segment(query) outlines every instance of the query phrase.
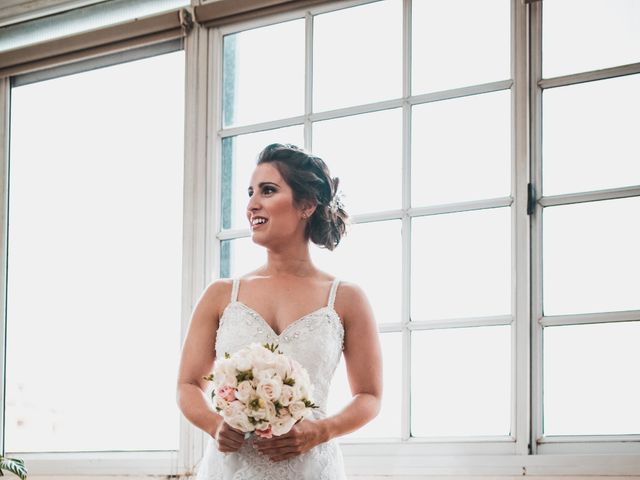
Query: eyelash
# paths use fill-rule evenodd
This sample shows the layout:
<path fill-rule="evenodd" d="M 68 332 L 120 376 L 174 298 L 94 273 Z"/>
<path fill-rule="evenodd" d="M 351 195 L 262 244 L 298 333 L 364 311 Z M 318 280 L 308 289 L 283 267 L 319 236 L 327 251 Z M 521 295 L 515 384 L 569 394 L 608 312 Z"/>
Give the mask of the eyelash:
<path fill-rule="evenodd" d="M 277 190 L 273 187 L 269 186 L 265 186 L 262 190 L 262 193 L 265 194 L 275 193 L 276 191 Z M 250 197 L 254 194 L 253 190 L 248 192 L 248 196 Z"/>

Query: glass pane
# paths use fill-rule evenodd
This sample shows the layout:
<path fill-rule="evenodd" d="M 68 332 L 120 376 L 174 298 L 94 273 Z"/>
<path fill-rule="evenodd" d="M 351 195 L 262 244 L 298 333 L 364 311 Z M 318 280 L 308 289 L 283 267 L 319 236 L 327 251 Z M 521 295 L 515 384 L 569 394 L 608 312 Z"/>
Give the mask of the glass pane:
<path fill-rule="evenodd" d="M 511 156 L 510 91 L 502 91 L 418 105 L 413 108 L 412 141 L 412 206 L 419 206 L 475 200 L 510 195 Z"/>
<path fill-rule="evenodd" d="M 267 257 L 265 248 L 254 243 L 250 237 L 237 238 L 239 239 L 221 241 L 221 267 L 220 278 L 236 278 L 252 271 L 265 264 Z"/>
<path fill-rule="evenodd" d="M 314 46 L 313 59 L 314 111 L 320 111 L 396 98 L 402 96 L 402 2 L 398 0 L 386 0 L 318 15 L 314 19 Z"/>
<path fill-rule="evenodd" d="M 9 218 L 7 342 L 7 450 L 16 452 L 132 450 L 178 450 L 180 414 L 175 405 L 175 383 L 180 349 L 184 84 L 184 52 L 179 52 L 19 87 L 12 90 Z"/>
<path fill-rule="evenodd" d="M 381 409 L 377 417 L 360 429 L 344 436 L 340 439 L 375 438 L 399 438 L 401 434 L 401 415 L 402 387 L 401 383 L 402 359 L 402 334 L 398 332 L 392 333 L 381 333 L 380 337 L 383 359 L 383 382 L 385 394 L 383 395 Z M 344 356 L 341 360 L 336 370 L 329 393 L 327 410 L 329 415 L 337 413 L 349 403 L 352 397 L 349 386 Z"/>
<path fill-rule="evenodd" d="M 509 435 L 511 412 L 511 326 L 498 326 L 419 331 L 412 332 L 411 415 L 412 436 L 462 436 Z"/>
<path fill-rule="evenodd" d="M 305 57 L 305 41 L 304 20 L 300 19 L 241 32 L 224 36 L 223 95 L 223 122 L 225 126 L 256 123 L 299 115 L 304 113 Z"/>
<path fill-rule="evenodd" d="M 511 240 L 509 207 L 430 216 L 413 219 L 412 231 L 412 286 L 411 290 L 412 306 L 412 320 L 455 318 L 510 314 L 511 272 Z"/>
<path fill-rule="evenodd" d="M 553 315 L 616 311 L 640 309 L 640 282 L 638 274 L 640 270 L 640 224 L 637 220 L 640 213 L 640 197 L 627 198 L 544 208 L 543 221 L 543 281 L 544 315 Z"/>
<path fill-rule="evenodd" d="M 347 234 L 333 252 L 314 246 L 311 250 L 312 259 L 318 267 L 342 279 L 355 282 L 364 290 L 371 304 L 378 323 L 401 322 L 401 269 L 402 263 L 401 220 L 390 221 L 365 223 L 352 225 Z"/>
<path fill-rule="evenodd" d="M 412 6 L 412 51 L 413 71 L 412 82 L 413 94 L 445 90 L 466 86 L 510 79 L 510 0 L 487 0 L 480 2 L 476 0 L 442 0 L 440 1 L 413 1 Z"/>
<path fill-rule="evenodd" d="M 330 168 L 332 175 L 340 177 L 340 189 L 344 191 L 347 211 L 351 214 L 401 208 L 402 166 L 402 113 L 400 109 L 395 109 L 319 122 L 313 124 L 313 150 L 326 161 Z"/>
<path fill-rule="evenodd" d="M 189 0 L 115 0 L 106 2 L 101 0 L 99 4 L 74 9 L 66 12 L 48 16 L 27 22 L 23 22 L 4 27 L 0 31 L 0 52 L 84 32 L 163 12 L 169 11 L 182 7 L 187 7 L 191 4 Z M 36 3 L 43 7 L 55 2 L 22 2 L 26 12 Z M 70 6 L 74 4 L 78 5 L 82 2 L 64 2 Z M 63 1 L 57 0 L 57 4 L 62 5 Z M 9 2 L 15 5 L 19 3 L 15 1 Z"/>
<path fill-rule="evenodd" d="M 638 144 L 638 107 L 640 103 L 640 75 L 633 75 L 545 90 L 543 96 L 543 187 L 545 195 L 550 195 L 628 186 L 640 184 L 640 148 Z"/>
<path fill-rule="evenodd" d="M 401 321 L 400 300 L 402 296 L 401 288 L 402 248 L 401 230 L 402 224 L 399 220 L 353 224 L 336 249 L 332 251 L 317 247 L 311 248 L 311 258 L 318 267 L 344 280 L 357 283 L 366 293 L 378 323 L 392 323 Z"/>
<path fill-rule="evenodd" d="M 543 6 L 543 47 L 543 73 L 545 78 L 633 63 L 640 61 L 640 2 L 635 0 L 545 0 Z M 579 12 L 579 21 L 576 21 L 576 12 Z"/>
<path fill-rule="evenodd" d="M 640 322 L 623 322 L 617 323 L 548 327 L 544 329 L 544 435 L 581 435 L 640 434 L 640 391 L 637 380 L 640 369 Z"/>
<path fill-rule="evenodd" d="M 249 228 L 248 221 L 246 217 L 246 209 L 249 197 L 247 191 L 255 167 L 258 154 L 268 145 L 272 143 L 290 143 L 300 146 L 304 144 L 302 124 L 295 126 L 224 138 L 222 142 L 222 163 L 221 192 L 222 224 L 224 229 Z"/>

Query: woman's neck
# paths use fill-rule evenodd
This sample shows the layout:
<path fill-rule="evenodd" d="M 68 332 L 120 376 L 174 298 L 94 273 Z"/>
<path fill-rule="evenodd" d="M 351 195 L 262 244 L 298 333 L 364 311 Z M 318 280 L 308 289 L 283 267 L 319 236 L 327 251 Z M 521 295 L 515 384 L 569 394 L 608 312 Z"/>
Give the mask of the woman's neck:
<path fill-rule="evenodd" d="M 267 276 L 286 276 L 307 277 L 313 275 L 317 270 L 311 259 L 307 241 L 304 244 L 290 247 L 283 250 L 276 250 L 268 249 L 267 254 L 267 262 L 262 273 Z"/>

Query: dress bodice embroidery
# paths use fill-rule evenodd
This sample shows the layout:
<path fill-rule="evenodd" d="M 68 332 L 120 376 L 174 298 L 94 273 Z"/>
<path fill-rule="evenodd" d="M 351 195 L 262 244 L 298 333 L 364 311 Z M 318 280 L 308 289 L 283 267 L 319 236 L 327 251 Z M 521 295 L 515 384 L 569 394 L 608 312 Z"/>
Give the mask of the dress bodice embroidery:
<path fill-rule="evenodd" d="M 334 307 L 339 278 L 332 282 L 327 305 L 305 315 L 288 326 L 278 335 L 260 314 L 237 299 L 240 281 L 237 277 L 233 282 L 230 302 L 221 315 L 215 341 L 216 356 L 231 354 L 253 342 L 278 344 L 281 351 L 298 361 L 308 372 L 313 388 L 313 400 L 320 408 L 312 410 L 314 418 L 326 417 L 326 406 L 330 383 L 341 356 L 344 343 L 344 330 L 342 322 Z M 266 480 L 309 479 L 332 480 L 345 478 L 341 452 L 336 442 L 332 441 L 319 445 L 308 452 L 286 461 L 274 463 L 264 456 L 258 454 L 252 444 L 253 438 L 248 439 L 238 453 L 222 454 L 217 450 L 214 439 L 210 438 L 206 453 L 198 472 L 198 480 Z"/>

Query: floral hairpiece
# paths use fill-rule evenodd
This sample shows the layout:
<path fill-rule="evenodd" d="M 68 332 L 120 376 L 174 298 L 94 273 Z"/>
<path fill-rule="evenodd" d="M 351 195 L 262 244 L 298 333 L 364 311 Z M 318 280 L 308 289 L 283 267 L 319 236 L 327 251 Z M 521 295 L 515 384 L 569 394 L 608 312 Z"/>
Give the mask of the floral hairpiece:
<path fill-rule="evenodd" d="M 338 191 L 333 197 L 329 203 L 328 205 L 332 213 L 335 214 L 337 213 L 339 209 L 344 209 L 344 205 L 343 201 L 344 195 L 342 191 Z"/>

